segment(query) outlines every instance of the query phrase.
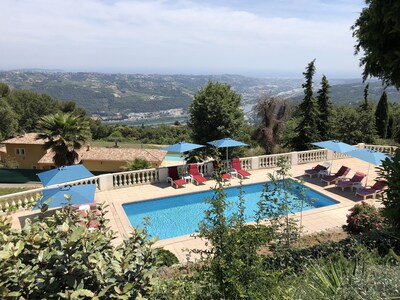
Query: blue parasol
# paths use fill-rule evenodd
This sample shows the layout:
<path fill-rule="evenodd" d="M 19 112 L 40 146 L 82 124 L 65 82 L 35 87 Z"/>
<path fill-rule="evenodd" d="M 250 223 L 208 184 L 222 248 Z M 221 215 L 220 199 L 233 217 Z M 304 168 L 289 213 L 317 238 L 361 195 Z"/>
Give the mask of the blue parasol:
<path fill-rule="evenodd" d="M 380 152 L 368 149 L 355 149 L 357 150 L 350 151 L 345 154 L 359 159 L 365 161 L 369 163 L 368 168 L 368 170 L 366 180 L 366 184 L 367 186 L 369 172 L 371 164 L 376 165 L 380 165 L 384 159 L 391 157 L 381 152 Z"/>
<path fill-rule="evenodd" d="M 190 143 L 188 143 L 183 141 L 166 147 L 161 148 L 161 150 L 166 150 L 166 151 L 182 153 L 193 150 L 198 148 L 205 147 L 202 145 Z"/>
<path fill-rule="evenodd" d="M 321 148 L 325 148 L 335 152 L 344 153 L 354 150 L 358 149 L 353 146 L 339 141 L 333 140 L 328 140 L 330 141 L 315 142 L 310 144 L 317 146 Z"/>
<path fill-rule="evenodd" d="M 325 148 L 332 151 L 341 153 L 346 154 L 350 151 L 358 149 L 353 146 L 336 140 L 329 140 L 327 141 L 315 142 L 311 143 L 311 144 L 321 148 Z M 330 168 L 330 170 L 332 170 L 333 160 L 332 158 L 332 160 Z"/>
<path fill-rule="evenodd" d="M 42 172 L 37 174 L 43 185 L 44 186 L 48 186 L 67 182 L 81 179 L 93 177 L 94 176 L 87 168 L 82 165 L 72 165 L 70 166 L 65 166 Z"/>
<path fill-rule="evenodd" d="M 70 203 L 73 205 L 80 205 L 90 203 L 94 203 L 94 197 L 96 188 L 96 184 L 85 184 L 83 185 L 71 186 L 67 186 L 56 188 L 48 189 L 43 191 L 43 196 L 42 198 L 35 209 L 39 209 L 43 203 L 47 203 L 49 208 L 61 207 L 67 204 L 66 196 L 70 198 Z"/>
<path fill-rule="evenodd" d="M 208 142 L 208 144 L 212 145 L 218 148 L 226 148 L 226 162 L 228 162 L 228 148 L 231 147 L 244 146 L 248 146 L 248 145 L 242 142 L 228 138 L 223 138 L 225 139 L 221 139 Z"/>

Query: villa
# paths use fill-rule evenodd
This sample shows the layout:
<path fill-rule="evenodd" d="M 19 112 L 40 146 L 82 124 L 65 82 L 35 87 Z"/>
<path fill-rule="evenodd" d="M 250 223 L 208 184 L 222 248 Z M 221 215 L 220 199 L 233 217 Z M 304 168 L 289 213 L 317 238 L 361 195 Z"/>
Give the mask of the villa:
<path fill-rule="evenodd" d="M 143 159 L 148 161 L 153 166 L 158 167 L 163 164 L 167 151 L 151 149 L 117 148 L 95 147 L 87 146 L 77 150 L 79 157 L 76 163 L 81 163 L 91 171 L 112 172 L 118 172 L 122 171 L 126 165 L 127 161 L 132 161 L 136 159 Z M 45 140 L 41 139 L 37 139 L 37 133 L 27 133 L 16 137 L 6 140 L 1 143 L 5 146 L 0 147 L 0 159 L 7 156 L 16 161 L 19 169 L 41 169 L 41 170 L 54 168 L 55 166 L 52 160 L 53 151 L 44 149 Z"/>

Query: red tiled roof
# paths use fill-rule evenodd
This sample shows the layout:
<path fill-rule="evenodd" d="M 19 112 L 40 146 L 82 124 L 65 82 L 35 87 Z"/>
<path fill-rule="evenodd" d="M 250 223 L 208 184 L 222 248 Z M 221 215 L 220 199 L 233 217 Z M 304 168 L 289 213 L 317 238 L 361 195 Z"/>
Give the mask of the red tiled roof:
<path fill-rule="evenodd" d="M 46 141 L 47 140 L 41 139 L 37 139 L 38 134 L 36 133 L 25 133 L 25 134 L 6 140 L 1 143 L 6 144 L 32 144 L 43 145 Z"/>
<path fill-rule="evenodd" d="M 77 151 L 79 155 L 79 160 L 85 161 L 131 161 L 137 158 L 146 160 L 153 163 L 161 163 L 164 159 L 167 152 L 162 150 L 152 149 L 145 149 L 123 148 L 116 148 L 94 147 L 90 147 L 88 151 L 85 146 Z M 52 158 L 54 154 L 50 151 L 40 159 L 38 163 L 47 163 L 49 164 L 53 163 Z"/>

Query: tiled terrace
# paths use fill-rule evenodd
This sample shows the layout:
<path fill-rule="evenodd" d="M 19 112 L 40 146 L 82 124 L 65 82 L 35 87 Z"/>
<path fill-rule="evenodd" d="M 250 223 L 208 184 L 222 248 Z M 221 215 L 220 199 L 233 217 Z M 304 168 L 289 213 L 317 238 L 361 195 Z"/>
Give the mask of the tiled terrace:
<path fill-rule="evenodd" d="M 123 210 L 122 204 L 126 203 L 195 192 L 208 190 L 215 185 L 215 180 L 210 180 L 204 185 L 197 186 L 193 184 L 187 184 L 185 188 L 175 189 L 166 183 L 148 184 L 137 186 L 101 191 L 96 192 L 96 202 L 106 202 L 109 206 L 109 212 L 107 216 L 110 221 L 110 228 L 117 232 L 118 236 L 115 240 L 115 244 L 119 244 L 123 238 L 129 236 L 132 229 L 128 219 Z M 348 190 L 342 191 L 333 185 L 326 186 L 319 178 L 315 178 L 304 177 L 305 185 L 332 198 L 340 202 L 334 205 L 303 212 L 303 224 L 305 233 L 311 233 L 334 228 L 341 227 L 345 222 L 348 211 L 356 202 L 361 200 L 361 197 L 355 196 L 355 193 Z M 175 253 L 182 263 L 185 261 L 187 252 L 182 249 L 191 249 L 204 247 L 204 243 L 199 239 L 187 235 L 157 242 L 155 246 L 163 247 Z M 354 158 L 334 159 L 332 170 L 334 173 L 342 164 L 351 168 L 349 175 L 350 178 L 356 171 L 367 172 L 369 164 Z M 259 183 L 267 181 L 267 174 L 274 172 L 275 168 L 267 169 L 251 170 L 252 175 L 250 179 L 243 180 L 243 184 Z M 290 171 L 292 177 L 301 177 L 305 169 L 309 169 L 318 163 L 314 162 L 309 164 L 294 165 Z M 24 210 L 13 214 L 13 226 L 19 229 L 21 221 L 33 212 Z M 368 184 L 372 185 L 376 176 L 374 166 L 371 166 L 368 179 Z M 240 184 L 239 179 L 233 178 L 229 184 L 235 186 Z M 367 200 L 373 203 L 374 200 Z"/>
<path fill-rule="evenodd" d="M 110 224 L 112 229 L 118 232 L 119 236 L 115 243 L 121 242 L 124 236 L 128 236 L 131 231 L 131 227 L 129 221 L 122 208 L 122 204 L 131 202 L 151 199 L 208 190 L 215 185 L 215 181 L 211 180 L 204 185 L 198 187 L 193 184 L 187 184 L 185 188 L 176 189 L 167 184 L 162 184 L 146 185 L 99 192 L 96 194 L 97 201 L 109 203 L 110 208 Z M 345 222 L 348 211 L 356 202 L 361 200 L 361 197 L 355 196 L 355 193 L 348 190 L 342 191 L 333 185 L 327 186 L 323 183 L 321 183 L 319 178 L 312 178 L 304 177 L 305 185 L 311 188 L 339 201 L 340 203 L 328 207 L 315 209 L 310 211 L 303 212 L 303 220 L 304 232 L 311 233 L 342 226 Z M 186 252 L 181 249 L 191 249 L 204 247 L 204 243 L 199 239 L 198 240 L 188 235 L 156 242 L 156 246 L 161 246 L 175 253 L 182 262 L 186 260 Z M 367 172 L 368 168 L 368 163 L 352 158 L 334 160 L 332 171 L 336 171 L 342 164 L 352 168 L 348 176 L 352 176 L 356 171 Z M 251 170 L 252 175 L 250 179 L 243 180 L 243 184 L 247 184 L 263 182 L 267 181 L 267 174 L 272 172 L 276 169 L 265 169 L 261 170 Z M 312 163 L 293 166 L 290 172 L 293 177 L 299 177 L 303 175 L 303 171 L 316 165 L 318 163 Z M 368 184 L 372 185 L 376 176 L 375 168 L 371 166 L 368 180 Z M 233 178 L 230 183 L 232 186 L 239 185 L 239 179 Z"/>

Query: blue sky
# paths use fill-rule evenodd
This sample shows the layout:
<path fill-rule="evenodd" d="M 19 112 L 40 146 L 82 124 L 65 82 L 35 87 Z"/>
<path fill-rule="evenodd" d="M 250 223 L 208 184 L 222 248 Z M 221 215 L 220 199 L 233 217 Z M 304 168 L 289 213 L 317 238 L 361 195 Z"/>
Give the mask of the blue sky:
<path fill-rule="evenodd" d="M 33 68 L 61 69 L 67 71 L 94 71 L 103 72 L 212 74 L 230 73 L 257 76 L 301 77 L 308 62 L 315 58 L 318 73 L 325 73 L 329 78 L 360 77 L 359 58 L 354 56 L 354 41 L 350 29 L 365 4 L 362 0 L 208 0 L 203 1 L 169 0 L 2 0 L 2 16 L 0 20 L 0 35 L 2 39 L 0 47 L 0 69 Z"/>

